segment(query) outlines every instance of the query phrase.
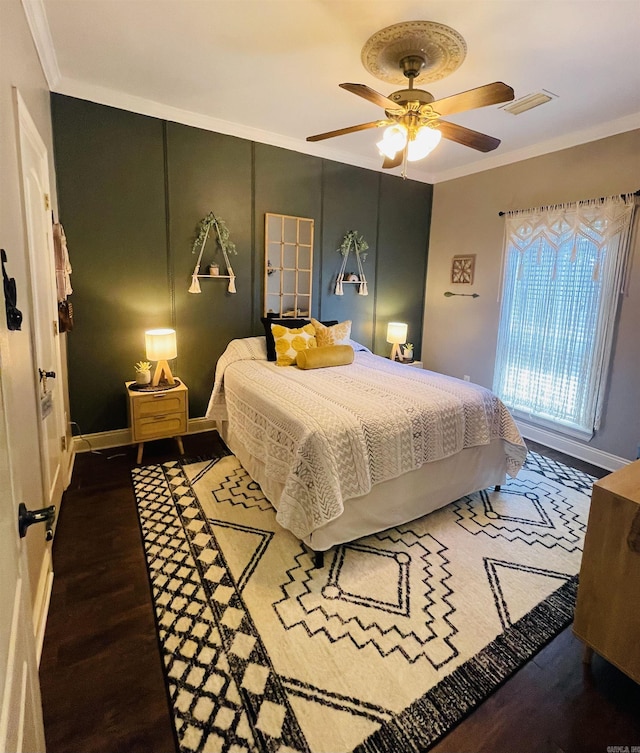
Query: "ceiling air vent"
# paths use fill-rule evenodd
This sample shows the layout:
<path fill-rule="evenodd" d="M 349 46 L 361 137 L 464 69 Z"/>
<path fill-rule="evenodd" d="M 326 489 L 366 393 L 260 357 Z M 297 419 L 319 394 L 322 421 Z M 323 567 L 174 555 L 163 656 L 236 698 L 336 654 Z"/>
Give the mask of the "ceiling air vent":
<path fill-rule="evenodd" d="M 525 96 L 511 102 L 502 108 L 501 109 L 514 115 L 517 115 L 546 103 L 557 97 L 558 96 L 545 90 Z"/>

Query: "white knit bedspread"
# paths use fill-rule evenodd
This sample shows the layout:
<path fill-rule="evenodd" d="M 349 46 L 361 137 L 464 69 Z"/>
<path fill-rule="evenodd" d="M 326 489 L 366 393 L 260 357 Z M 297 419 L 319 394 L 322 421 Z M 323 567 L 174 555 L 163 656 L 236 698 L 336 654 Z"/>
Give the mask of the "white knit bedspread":
<path fill-rule="evenodd" d="M 429 462 L 449 457 L 465 448 L 488 444 L 497 438 L 503 441 L 508 474 L 515 477 L 528 452 L 512 417 L 500 399 L 487 388 L 425 370 L 409 367 L 366 352 L 356 352 L 352 365 L 307 370 L 279 366 L 267 361 L 264 336 L 232 341 L 217 363 L 214 385 L 207 412 L 207 418 L 230 421 L 233 431 L 248 451 L 264 463 L 266 474 L 285 488 L 280 499 L 273 502 L 279 523 L 301 539 L 342 514 L 344 500 L 367 494 L 373 485 L 416 469 Z"/>

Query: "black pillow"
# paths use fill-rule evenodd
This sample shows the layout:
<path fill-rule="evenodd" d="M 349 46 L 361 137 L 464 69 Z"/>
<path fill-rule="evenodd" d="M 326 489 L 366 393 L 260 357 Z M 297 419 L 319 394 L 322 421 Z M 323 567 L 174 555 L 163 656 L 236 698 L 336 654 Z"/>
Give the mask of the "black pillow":
<path fill-rule="evenodd" d="M 273 316 L 260 317 L 264 328 L 266 340 L 267 360 L 276 362 L 277 358 L 275 347 L 275 341 L 271 329 L 271 324 L 278 324 L 290 328 L 299 328 L 311 323 L 310 319 L 306 318 L 295 318 L 291 317 L 281 318 L 277 318 Z M 321 322 L 326 326 L 331 326 L 338 324 L 338 320 L 332 320 Z"/>

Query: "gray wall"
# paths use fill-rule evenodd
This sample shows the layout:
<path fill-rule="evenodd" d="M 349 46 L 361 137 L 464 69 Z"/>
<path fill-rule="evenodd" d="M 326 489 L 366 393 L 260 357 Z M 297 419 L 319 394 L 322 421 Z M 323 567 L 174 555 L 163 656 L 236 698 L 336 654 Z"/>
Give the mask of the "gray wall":
<path fill-rule="evenodd" d="M 136 114 L 60 95 L 52 95 L 55 158 L 61 219 L 66 232 L 73 269 L 75 328 L 68 338 L 71 417 L 85 434 L 120 429 L 127 425 L 124 381 L 133 378 L 133 364 L 144 357 L 144 331 L 150 327 L 175 326 L 179 351 L 174 370 L 190 388 L 190 417 L 204 416 L 218 357 L 231 339 L 264 333 L 260 322 L 264 273 L 264 215 L 267 211 L 315 219 L 313 314 L 320 318 L 353 319 L 353 337 L 383 355 L 391 350 L 385 339 L 386 321 L 399 319 L 409 324 L 409 337 L 420 353 L 432 187 L 421 183 Z M 198 221 L 210 211 L 225 219 L 239 253 L 231 259 L 236 276 L 237 295 L 229 294 L 223 281 L 201 280 L 202 295 L 187 293 L 196 258 L 190 250 Z M 370 296 L 357 296 L 356 286 L 348 286 L 343 297 L 333 296 L 333 284 L 342 259 L 337 251 L 345 233 L 354 228 L 364 235 L 371 248 L 365 266 Z M 208 242 L 203 263 L 214 245 Z"/>
<path fill-rule="evenodd" d="M 504 221 L 499 212 L 631 192 L 640 189 L 640 130 L 637 130 L 436 185 L 434 195 L 422 352 L 426 367 L 458 377 L 468 374 L 472 381 L 492 387 L 499 315 L 499 291 Z M 621 301 L 607 400 L 600 429 L 588 445 L 621 458 L 635 459 L 640 436 L 640 337 L 637 332 L 640 319 L 640 249 L 637 235 L 628 293 Z M 474 285 L 450 285 L 450 268 L 452 255 L 477 253 Z M 480 293 L 480 298 L 443 297 L 445 290 Z"/>

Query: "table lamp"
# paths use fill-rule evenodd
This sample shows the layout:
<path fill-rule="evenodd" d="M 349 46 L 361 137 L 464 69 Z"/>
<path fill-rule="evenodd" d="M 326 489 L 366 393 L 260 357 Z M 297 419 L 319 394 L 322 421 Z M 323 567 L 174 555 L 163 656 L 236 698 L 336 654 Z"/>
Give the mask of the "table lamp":
<path fill-rule="evenodd" d="M 174 329 L 157 329 L 145 331 L 146 357 L 151 361 L 158 361 L 151 384 L 153 386 L 158 386 L 161 379 L 171 385 L 175 385 L 176 383 L 168 364 L 168 361 L 177 357 L 176 333 Z"/>
<path fill-rule="evenodd" d="M 406 323 L 394 322 L 389 322 L 387 326 L 387 332 L 386 339 L 388 343 L 392 343 L 393 345 L 390 356 L 390 360 L 399 360 L 400 350 L 399 345 L 406 342 L 408 326 Z"/>

